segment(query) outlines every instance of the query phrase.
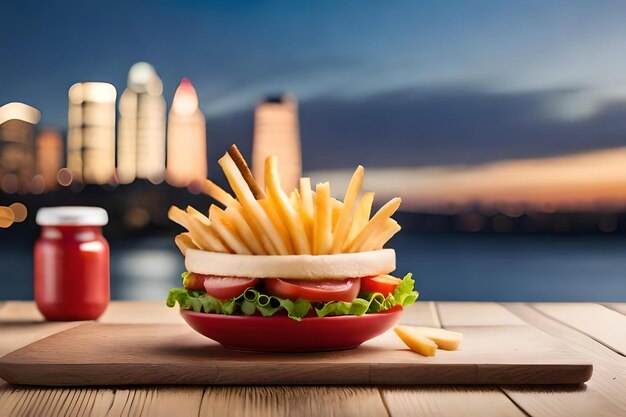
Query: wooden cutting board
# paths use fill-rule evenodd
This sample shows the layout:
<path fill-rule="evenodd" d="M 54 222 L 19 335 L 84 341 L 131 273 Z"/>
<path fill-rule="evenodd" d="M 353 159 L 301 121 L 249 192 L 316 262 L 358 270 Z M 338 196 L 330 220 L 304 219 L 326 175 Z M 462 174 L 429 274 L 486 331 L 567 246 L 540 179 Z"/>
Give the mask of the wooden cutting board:
<path fill-rule="evenodd" d="M 461 349 L 455 352 L 439 351 L 436 357 L 423 357 L 408 350 L 393 332 L 388 332 L 352 350 L 320 353 L 290 354 L 255 353 L 228 349 L 196 333 L 185 325 L 138 324 L 134 325 L 86 323 L 34 343 L 0 358 L 0 378 L 16 384 L 55 386 L 144 385 L 160 384 L 263 385 L 308 384 L 388 384 L 401 385 L 424 384 L 577 384 L 588 380 L 592 373 L 592 363 L 579 356 L 560 341 L 528 326 L 457 327 L 452 329 L 465 333 Z"/>

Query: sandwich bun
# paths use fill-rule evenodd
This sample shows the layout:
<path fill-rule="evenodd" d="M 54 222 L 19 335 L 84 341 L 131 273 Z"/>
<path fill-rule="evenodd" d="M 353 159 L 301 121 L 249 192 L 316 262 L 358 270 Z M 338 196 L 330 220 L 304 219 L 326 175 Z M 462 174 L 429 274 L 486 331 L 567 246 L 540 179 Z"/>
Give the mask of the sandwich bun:
<path fill-rule="evenodd" d="M 354 278 L 387 274 L 395 270 L 395 251 L 391 249 L 384 249 L 364 252 L 323 255 L 244 255 L 187 249 L 185 259 L 185 266 L 189 272 L 206 275 L 260 278 L 305 279 L 310 280 Z"/>

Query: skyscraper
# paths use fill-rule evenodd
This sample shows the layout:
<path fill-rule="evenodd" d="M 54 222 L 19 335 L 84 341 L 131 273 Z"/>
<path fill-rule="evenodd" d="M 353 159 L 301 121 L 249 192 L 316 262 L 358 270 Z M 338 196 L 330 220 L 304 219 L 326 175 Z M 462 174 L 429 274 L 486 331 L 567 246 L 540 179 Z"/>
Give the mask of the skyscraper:
<path fill-rule="evenodd" d="M 117 171 L 119 183 L 131 183 L 136 177 L 147 179 L 155 183 L 162 182 L 165 172 L 165 119 L 166 105 L 162 94 L 163 88 L 162 81 L 152 66 L 144 61 L 132 65 L 128 75 L 128 86 L 120 97 L 119 110 L 117 159 Z"/>
<path fill-rule="evenodd" d="M 73 175 L 74 179 L 87 183 L 103 184 L 109 182 L 114 178 L 115 170 L 115 111 L 116 91 L 113 85 L 101 82 L 86 82 L 74 84 L 69 90 L 67 164 Z"/>
<path fill-rule="evenodd" d="M 168 123 L 167 163 L 166 178 L 169 184 L 180 187 L 188 186 L 192 181 L 205 179 L 207 175 L 206 144 L 206 124 L 205 119 L 199 108 L 198 98 L 194 88 L 188 79 L 184 77 L 176 91 L 169 114 Z"/>
<path fill-rule="evenodd" d="M 55 189 L 58 184 L 57 179 L 57 172 L 61 169 L 63 161 L 63 141 L 61 135 L 58 131 L 50 129 L 44 129 L 39 134 L 37 138 L 37 151 L 36 155 L 37 163 L 37 172 L 43 177 L 44 187 L 47 190 Z"/>
<path fill-rule="evenodd" d="M 264 163 L 267 156 L 274 155 L 278 156 L 278 165 L 281 181 L 281 185 L 287 193 L 297 186 L 301 175 L 301 151 L 297 101 L 291 94 L 285 94 L 281 96 L 267 99 L 257 105 L 255 116 L 254 136 L 252 154 L 252 170 L 253 174 L 262 187 L 264 183 Z"/>
<path fill-rule="evenodd" d="M 4 192 L 12 193 L 16 192 L 25 193 L 29 191 L 31 179 L 35 173 L 34 144 L 34 126 L 39 122 L 40 112 L 36 109 L 23 103 L 13 102 L 0 107 L 0 186 Z"/>

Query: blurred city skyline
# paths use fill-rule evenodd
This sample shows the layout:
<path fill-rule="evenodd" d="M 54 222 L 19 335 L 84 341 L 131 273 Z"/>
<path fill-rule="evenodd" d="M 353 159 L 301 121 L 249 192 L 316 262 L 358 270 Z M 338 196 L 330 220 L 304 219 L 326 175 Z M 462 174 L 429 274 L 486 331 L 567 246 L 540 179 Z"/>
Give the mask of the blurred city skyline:
<path fill-rule="evenodd" d="M 0 228 L 0 258 L 5 268 L 0 299 L 32 299 L 32 244 L 38 233 L 34 215 L 41 206 L 82 205 L 105 207 L 111 221 L 103 230 L 110 241 L 113 298 L 158 298 L 178 282 L 184 263 L 172 239 L 180 228 L 165 217 L 169 205 L 206 210 L 213 200 L 186 185 L 191 177 L 206 177 L 229 189 L 216 160 L 235 142 L 255 171 L 254 156 L 281 151 L 286 185 L 302 173 L 317 181 L 332 181 L 331 192 L 340 197 L 355 166 L 365 165 L 364 190 L 376 192 L 375 206 L 389 197 L 402 196 L 403 204 L 395 217 L 404 230 L 391 245 L 397 250 L 398 271 L 413 271 L 424 299 L 527 301 L 617 300 L 622 296 L 626 230 L 626 2 L 573 0 L 506 2 L 494 0 L 421 2 L 357 0 L 312 2 L 180 0 L 81 2 L 35 0 L 3 3 L 0 30 L 0 105 L 23 102 L 0 111 L 0 173 L 9 171 L 0 181 Z M 99 182 L 118 169 L 112 184 L 70 186 L 73 177 L 85 174 Z M 90 83 L 106 83 L 107 100 L 92 100 Z M 176 175 L 165 171 L 169 157 L 177 159 Z M 77 161 L 64 169 L 68 144 Z M 92 161 L 102 162 L 102 172 L 89 172 Z M 3 123 L 17 109 L 23 117 Z M 68 92 L 74 85 L 76 96 L 68 104 Z"/>
<path fill-rule="evenodd" d="M 251 147 L 253 108 L 264 95 L 292 90 L 299 99 L 304 170 L 346 167 L 361 163 L 371 166 L 406 166 L 469 163 L 560 154 L 622 145 L 626 134 L 626 58 L 624 52 L 626 4 L 618 2 L 477 2 L 397 3 L 393 7 L 377 2 L 265 3 L 154 2 L 149 5 L 114 1 L 100 4 L 29 2 L 13 2 L 2 10 L 7 17 L 0 34 L 4 41 L 0 74 L 1 102 L 21 101 L 42 110 L 42 126 L 66 128 L 65 103 L 66 88 L 78 81 L 103 81 L 113 83 L 121 94 L 129 66 L 142 59 L 153 64 L 163 79 L 163 94 L 169 104 L 180 79 L 189 75 L 198 91 L 200 108 L 206 116 L 209 141 L 217 147 L 234 141 Z"/>
<path fill-rule="evenodd" d="M 162 96 L 163 85 L 154 68 L 147 62 L 139 62 L 130 67 L 127 86 L 117 103 L 115 85 L 103 82 L 79 82 L 72 85 L 68 92 L 68 125 L 66 140 L 58 130 L 38 126 L 41 115 L 38 109 L 24 103 L 12 102 L 0 106 L 0 191 L 7 194 L 39 194 L 57 189 L 59 185 L 79 192 L 87 183 L 112 186 L 128 184 L 142 178 L 154 184 L 160 184 L 165 180 L 172 186 L 186 188 L 194 194 L 201 192 L 201 183 L 208 175 L 206 119 L 199 109 L 199 98 L 189 78 L 183 78 L 172 101 L 166 121 L 167 104 Z M 301 174 L 301 152 L 297 102 L 295 97 L 287 93 L 280 96 L 270 97 L 258 103 L 254 119 L 255 129 L 252 145 L 252 168 L 262 183 L 265 158 L 271 155 L 280 155 L 282 163 L 279 168 L 287 191 L 298 185 Z"/>

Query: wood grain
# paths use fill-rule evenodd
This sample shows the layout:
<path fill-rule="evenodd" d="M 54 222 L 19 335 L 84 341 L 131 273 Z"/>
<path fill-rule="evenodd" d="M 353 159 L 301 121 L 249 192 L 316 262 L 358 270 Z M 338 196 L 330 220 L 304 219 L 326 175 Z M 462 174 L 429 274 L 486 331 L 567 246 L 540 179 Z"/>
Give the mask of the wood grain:
<path fill-rule="evenodd" d="M 220 417 L 227 415 L 247 417 L 284 416 L 312 417 L 326 415 L 334 415 L 350 417 L 378 417 L 389 416 L 378 391 L 374 388 L 352 387 L 208 387 L 205 392 L 200 410 L 201 415 Z"/>
<path fill-rule="evenodd" d="M 434 302 L 419 302 L 405 309 L 400 322 L 402 324 L 418 326 L 441 327 L 441 324 L 436 310 L 436 306 Z"/>
<path fill-rule="evenodd" d="M 449 386 L 443 387 L 380 387 L 380 394 L 371 388 L 327 387 L 331 394 L 337 390 L 356 390 L 355 401 L 374 404 L 370 408 L 380 413 L 371 415 L 388 415 L 375 398 L 383 399 L 391 416 L 416 415 L 420 414 L 440 416 L 453 415 L 517 415 L 515 409 L 537 416 L 571 415 L 575 416 L 626 416 L 624 357 L 572 327 L 564 324 L 525 304 L 498 304 L 482 307 L 478 304 L 460 303 L 440 303 L 456 305 L 444 326 L 458 325 L 479 326 L 490 323 L 518 326 L 525 323 L 556 337 L 593 362 L 595 367 L 592 379 L 582 386 L 569 386 L 501 387 L 516 403 L 509 402 L 503 392 L 494 387 Z M 310 416 L 316 400 L 320 405 L 319 415 L 355 415 L 351 411 L 352 403 L 341 393 L 345 406 L 334 409 L 324 406 L 326 392 L 310 390 L 317 387 L 286 387 L 300 390 L 311 399 L 294 401 L 287 396 L 263 394 L 262 389 L 283 394 L 282 387 L 207 387 L 206 391 L 201 387 L 144 387 L 129 389 L 97 389 L 91 388 L 71 389 L 27 388 L 9 385 L 0 381 L 0 416 L 67 415 L 124 416 L 137 415 L 218 415 L 212 409 L 213 403 L 222 404 L 218 410 L 234 410 L 245 415 L 253 415 L 250 410 L 255 410 L 258 415 L 280 415 L 280 409 Z M 6 302 L 0 305 L 0 352 L 8 352 L 11 346 L 24 346 L 39 337 L 45 337 L 63 327 L 64 323 L 42 323 L 33 303 Z M 168 314 L 175 310 L 164 309 L 160 302 L 113 302 L 101 321 L 117 323 L 131 321 L 139 323 L 169 322 Z M 418 310 L 408 310 L 404 318 L 409 324 L 437 326 L 438 318 L 429 315 L 434 305 L 430 303 L 418 303 Z M 626 304 L 611 304 L 606 306 L 618 312 L 626 312 Z M 15 330 L 22 338 L 15 336 L 3 337 Z M 1 306 L 12 306 L 8 314 Z M 444 306 L 443 315 L 449 312 Z M 31 335 L 30 330 L 38 334 Z"/>
<path fill-rule="evenodd" d="M 147 388 L 110 390 L 88 389 L 51 389 L 47 388 L 19 389 L 14 391 L 8 401 L 0 402 L 0 416 L 25 416 L 56 415 L 117 417 L 128 416 L 161 416 L 165 417 L 228 416 L 318 416 L 323 415 L 376 417 L 388 415 L 384 404 L 376 388 L 350 387 L 209 387 L 149 387 Z"/>
<path fill-rule="evenodd" d="M 525 415 L 498 387 L 436 386 L 434 387 L 380 387 L 381 394 L 392 417 L 399 417 L 421 415 L 446 416 L 490 416 L 516 416 Z M 405 312 L 403 319 L 404 324 L 441 327 L 435 303 L 431 302 L 423 302 L 416 304 Z"/>
<path fill-rule="evenodd" d="M 383 389 L 382 394 L 385 402 L 392 417 L 408 417 L 425 415 L 459 417 L 487 416 L 510 417 L 519 417 L 527 415 L 521 410 L 506 396 L 496 387 L 438 387 L 405 388 Z"/>
<path fill-rule="evenodd" d="M 208 388 L 193 388 L 155 388 L 113 391 L 88 389 L 82 390 L 80 396 L 77 390 L 60 389 L 54 390 L 25 390 L 4 408 L 7 416 L 45 415 L 64 415 L 81 416 L 85 415 L 104 416 L 175 416 L 180 417 L 201 415 L 206 416 L 312 416 L 327 415 L 330 409 L 335 415 L 346 416 L 388 416 L 387 411 L 376 389 L 341 387 L 334 388 L 316 387 L 258 387 Z"/>
<path fill-rule="evenodd" d="M 61 386 L 92 385 L 205 384 L 217 385 L 265 384 L 461 384 L 578 383 L 590 378 L 591 365 L 560 342 L 528 326 L 480 326 L 452 328 L 465 334 L 462 350 L 454 352 L 440 351 L 435 358 L 426 358 L 412 352 L 390 331 L 353 350 L 302 354 L 296 355 L 246 352 L 227 349 L 195 332 L 185 325 L 126 325 L 87 323 L 27 346 L 0 359 L 0 376 L 13 383 Z"/>
<path fill-rule="evenodd" d="M 16 388 L 0 401 L 0 415 L 9 417 L 28 416 L 78 416 L 103 417 L 107 415 L 113 403 L 114 395 L 113 390 L 81 389 Z"/>
<path fill-rule="evenodd" d="M 531 305 L 541 312 L 559 321 L 584 333 L 614 350 L 626 356 L 626 316 L 620 313 L 598 304 L 586 303 L 542 303 Z"/>
<path fill-rule="evenodd" d="M 14 350 L 51 335 L 78 325 L 78 322 L 44 322 L 34 303 L 30 302 L 6 302 L 0 310 L 0 356 L 4 355 Z"/>
<path fill-rule="evenodd" d="M 200 387 L 183 387 L 167 388 L 163 387 L 159 388 L 150 387 L 148 388 L 115 390 L 115 394 L 106 416 L 160 416 L 195 417 L 199 415 L 204 389 Z"/>
<path fill-rule="evenodd" d="M 561 415 L 574 417 L 579 416 L 622 416 L 626 414 L 626 362 L 622 356 L 580 332 L 559 322 L 545 315 L 528 305 L 521 303 L 506 303 L 505 307 L 531 325 L 558 338 L 575 350 L 584 355 L 594 363 L 594 375 L 586 384 L 578 387 L 502 387 L 508 396 L 528 413 L 534 416 L 548 416 Z"/>
<path fill-rule="evenodd" d="M 527 324 L 522 320 L 497 303 L 487 302 L 437 302 L 437 308 L 441 322 L 443 327 L 460 326 L 522 326 Z"/>

